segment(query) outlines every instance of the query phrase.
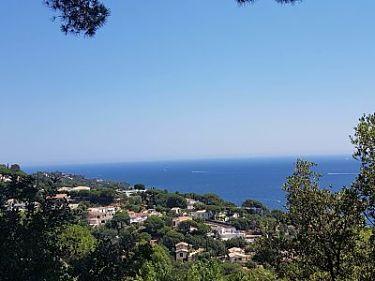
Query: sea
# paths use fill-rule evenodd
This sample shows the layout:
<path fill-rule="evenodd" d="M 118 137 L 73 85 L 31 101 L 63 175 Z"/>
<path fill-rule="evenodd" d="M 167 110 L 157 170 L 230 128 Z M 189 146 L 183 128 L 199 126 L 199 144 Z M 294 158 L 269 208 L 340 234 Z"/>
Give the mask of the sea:
<path fill-rule="evenodd" d="M 91 164 L 24 167 L 26 171 L 30 173 L 38 171 L 58 171 L 82 175 L 91 178 L 105 179 L 117 181 L 123 181 L 133 184 L 140 183 L 144 184 L 149 188 L 156 188 L 185 193 L 192 192 L 201 194 L 214 193 L 227 200 L 239 205 L 247 199 L 259 200 L 272 209 L 283 209 L 285 205 L 285 194 L 282 187 L 287 177 L 293 173 L 296 157 L 280 157 L 268 158 L 262 157 L 260 158 L 238 159 L 183 160 L 176 161 L 138 162 L 102 164 Z M 321 187 L 336 191 L 352 183 L 359 171 L 359 163 L 350 156 L 313 156 L 303 158 L 317 164 L 316 171 L 321 174 Z"/>

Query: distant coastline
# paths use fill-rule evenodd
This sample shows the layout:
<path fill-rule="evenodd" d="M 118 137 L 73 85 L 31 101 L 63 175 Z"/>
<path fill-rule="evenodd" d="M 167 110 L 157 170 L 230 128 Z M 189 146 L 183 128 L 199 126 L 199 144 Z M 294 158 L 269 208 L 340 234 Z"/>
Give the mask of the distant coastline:
<path fill-rule="evenodd" d="M 150 187 L 162 188 L 171 191 L 205 193 L 215 193 L 224 198 L 237 204 L 248 198 L 253 198 L 262 202 L 272 208 L 283 208 L 284 202 L 284 195 L 282 187 L 286 177 L 292 174 L 296 157 L 265 157 L 241 159 L 213 159 L 161 161 L 96 164 L 60 165 L 25 167 L 26 172 L 45 171 L 60 171 L 83 175 L 90 178 L 100 178 L 117 181 L 124 181 L 133 184 L 142 183 Z M 323 187 L 331 187 L 336 190 L 352 182 L 359 169 L 358 163 L 348 155 L 336 156 L 311 156 L 303 158 L 318 164 L 316 169 L 322 176 L 321 182 Z"/>

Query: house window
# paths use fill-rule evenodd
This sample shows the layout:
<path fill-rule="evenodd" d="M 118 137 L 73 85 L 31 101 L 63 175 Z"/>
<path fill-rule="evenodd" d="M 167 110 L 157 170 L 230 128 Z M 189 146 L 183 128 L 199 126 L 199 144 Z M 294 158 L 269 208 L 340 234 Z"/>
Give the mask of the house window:
<path fill-rule="evenodd" d="M 179 254 L 181 258 L 182 257 L 185 255 L 182 253 Z"/>

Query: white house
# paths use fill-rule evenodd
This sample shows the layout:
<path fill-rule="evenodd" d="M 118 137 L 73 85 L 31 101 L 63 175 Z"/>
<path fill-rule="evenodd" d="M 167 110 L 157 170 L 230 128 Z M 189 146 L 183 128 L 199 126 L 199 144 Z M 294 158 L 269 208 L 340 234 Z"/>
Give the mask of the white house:
<path fill-rule="evenodd" d="M 107 207 L 102 207 L 88 208 L 88 214 L 87 219 L 90 226 L 99 226 L 104 224 L 113 218 L 113 215 L 120 209 L 119 207 L 111 206 L 105 206 Z"/>
<path fill-rule="evenodd" d="M 189 244 L 184 242 L 180 242 L 175 245 L 175 248 L 176 260 L 181 261 L 186 261 L 188 260 L 189 250 Z"/>
<path fill-rule="evenodd" d="M 207 220 L 212 218 L 212 213 L 206 210 L 200 210 L 190 213 L 193 218 L 198 218 L 203 220 Z"/>
<path fill-rule="evenodd" d="M 148 214 L 146 213 L 142 213 L 128 212 L 130 217 L 130 223 L 140 223 L 146 221 L 148 217 Z"/>
<path fill-rule="evenodd" d="M 118 189 L 117 191 L 122 193 L 126 195 L 128 197 L 138 194 L 138 193 L 142 193 L 147 191 L 146 189 L 142 190 L 134 189 L 126 190 Z"/>
<path fill-rule="evenodd" d="M 175 249 L 176 259 L 178 261 L 189 261 L 194 260 L 195 256 L 200 253 L 204 251 L 203 247 L 196 250 L 193 249 L 191 245 L 185 242 L 180 242 L 175 245 Z"/>
<path fill-rule="evenodd" d="M 237 247 L 233 247 L 233 248 L 228 249 L 228 257 L 230 262 L 233 263 L 245 263 L 250 260 L 251 260 L 252 256 L 251 255 L 247 255 L 243 249 Z"/>
<path fill-rule="evenodd" d="M 210 227 L 211 225 L 212 230 L 216 232 L 221 240 L 225 240 L 224 241 L 235 238 L 245 237 L 245 234 L 239 230 L 238 231 L 235 227 L 223 225 L 215 225 L 211 224 Z"/>
<path fill-rule="evenodd" d="M 194 204 L 198 203 L 198 201 L 190 198 L 185 199 L 187 200 L 187 209 L 189 210 L 193 210 L 194 208 Z"/>

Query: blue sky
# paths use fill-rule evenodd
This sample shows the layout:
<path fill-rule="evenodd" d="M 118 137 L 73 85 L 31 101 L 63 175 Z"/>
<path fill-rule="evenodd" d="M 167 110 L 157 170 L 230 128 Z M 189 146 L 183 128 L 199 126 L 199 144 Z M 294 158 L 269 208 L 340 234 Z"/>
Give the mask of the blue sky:
<path fill-rule="evenodd" d="M 0 162 L 18 162 L 24 164 L 50 164 L 133 161 L 170 159 L 331 154 L 350 154 L 352 150 L 348 137 L 358 118 L 364 113 L 374 112 L 375 106 L 375 81 L 374 77 L 375 55 L 375 0 L 330 0 L 312 0 L 292 6 L 281 6 L 270 0 L 264 0 L 245 7 L 240 7 L 230 0 L 218 0 L 106 1 L 112 12 L 108 22 L 93 39 L 64 35 L 58 31 L 58 24 L 51 22 L 52 13 L 37 1 L 17 1 L 0 1 L 1 18 L 0 65 Z"/>

